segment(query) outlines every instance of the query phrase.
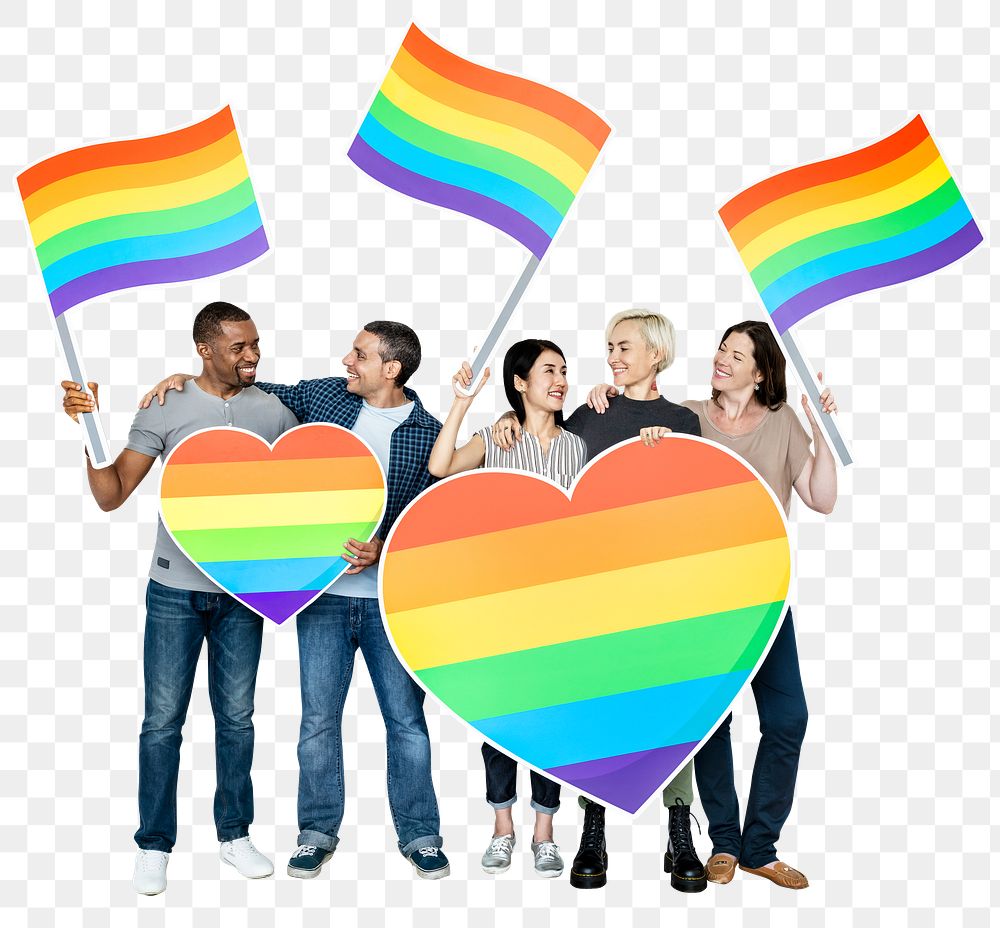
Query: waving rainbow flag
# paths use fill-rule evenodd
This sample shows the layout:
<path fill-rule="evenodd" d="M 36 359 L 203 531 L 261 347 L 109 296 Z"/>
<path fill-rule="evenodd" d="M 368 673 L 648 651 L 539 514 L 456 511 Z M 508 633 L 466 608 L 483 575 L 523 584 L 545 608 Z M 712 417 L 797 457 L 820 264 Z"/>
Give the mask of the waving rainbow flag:
<path fill-rule="evenodd" d="M 219 274 L 247 263 L 265 253 L 269 246 L 231 110 L 227 107 L 215 115 L 189 127 L 158 136 L 93 145 L 55 155 L 25 170 L 16 178 L 52 309 L 57 317 L 70 308 L 102 294 L 147 284 L 183 281 Z"/>
<path fill-rule="evenodd" d="M 922 119 L 918 116 L 901 130 L 870 146 L 846 155 L 786 171 L 746 189 L 718 211 L 779 333 L 821 308 L 849 296 L 902 282 L 931 273 L 963 257 L 982 241 L 981 233 Z"/>
<path fill-rule="evenodd" d="M 413 198 L 461 212 L 491 224 L 524 245 L 540 260 L 551 242 L 612 129 L 585 105 L 544 85 L 476 65 L 443 49 L 412 24 L 348 153 L 350 160 L 376 180 Z"/>

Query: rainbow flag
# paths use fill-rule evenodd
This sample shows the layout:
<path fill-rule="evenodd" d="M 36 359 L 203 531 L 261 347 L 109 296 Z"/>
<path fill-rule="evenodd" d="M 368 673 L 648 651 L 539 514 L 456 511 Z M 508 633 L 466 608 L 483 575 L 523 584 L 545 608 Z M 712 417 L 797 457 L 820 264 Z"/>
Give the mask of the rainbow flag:
<path fill-rule="evenodd" d="M 583 104 L 544 85 L 476 65 L 443 49 L 412 24 L 349 150 L 348 158 L 377 181 L 414 198 L 473 216 L 505 232 L 540 258 L 549 246 L 612 128 Z"/>
<path fill-rule="evenodd" d="M 248 263 L 266 252 L 269 246 L 232 113 L 228 106 L 210 118 L 183 129 L 153 137 L 93 145 L 55 155 L 25 170 L 16 178 L 52 309 L 56 316 L 98 295 L 147 284 L 185 281 L 221 273 Z"/>
<path fill-rule="evenodd" d="M 278 439 L 272 450 L 261 437 L 238 428 L 222 427 L 197 431 L 178 444 L 166 459 L 161 473 L 160 506 L 163 524 L 187 557 L 211 580 L 258 613 L 280 624 L 320 596 L 350 564 L 342 558 L 348 537 L 368 541 L 375 532 L 385 506 L 385 479 L 377 458 L 363 441 L 346 429 L 326 423 L 312 423 L 289 430 Z"/>
<path fill-rule="evenodd" d="M 931 273 L 963 257 L 982 241 L 982 235 L 921 117 L 917 116 L 901 130 L 870 146 L 842 156 L 786 171 L 742 191 L 718 211 L 779 333 L 822 307 L 849 296 L 902 282 Z"/>
<path fill-rule="evenodd" d="M 602 801 L 634 813 L 687 760 L 725 714 L 765 653 L 783 611 L 790 577 L 790 551 L 782 512 L 765 486 L 740 458 L 706 440 L 672 435 L 652 449 L 635 439 L 597 458 L 578 476 L 570 499 L 552 483 L 530 475 L 490 470 L 475 471 L 431 486 L 406 509 L 390 533 L 382 553 L 381 595 L 386 624 L 400 655 L 418 681 L 457 716 L 513 756 Z"/>

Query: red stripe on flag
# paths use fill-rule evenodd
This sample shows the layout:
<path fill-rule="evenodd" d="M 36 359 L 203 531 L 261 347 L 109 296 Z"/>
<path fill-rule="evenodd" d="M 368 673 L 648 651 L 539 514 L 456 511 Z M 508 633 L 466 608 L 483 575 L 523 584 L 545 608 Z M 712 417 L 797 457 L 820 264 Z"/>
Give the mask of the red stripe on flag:
<path fill-rule="evenodd" d="M 22 199 L 26 199 L 38 190 L 56 181 L 75 174 L 106 167 L 157 161 L 193 152 L 223 138 L 235 129 L 232 112 L 228 106 L 218 113 L 192 126 L 164 134 L 140 139 L 107 142 L 81 148 L 56 155 L 24 171 L 17 179 Z"/>
<path fill-rule="evenodd" d="M 599 150 L 610 133 L 610 127 L 596 114 L 582 104 L 568 96 L 539 83 L 486 68 L 455 55 L 435 43 L 412 24 L 403 42 L 403 47 L 423 64 L 445 78 L 480 92 L 507 99 L 544 112 L 568 125 L 586 138 Z"/>
<path fill-rule="evenodd" d="M 742 191 L 720 208 L 719 215 L 727 229 L 731 229 L 743 219 L 764 205 L 788 195 L 810 187 L 840 180 L 875 169 L 904 155 L 930 136 L 922 118 L 918 115 L 907 125 L 892 135 L 860 150 L 830 159 L 791 169 L 766 179 Z"/>

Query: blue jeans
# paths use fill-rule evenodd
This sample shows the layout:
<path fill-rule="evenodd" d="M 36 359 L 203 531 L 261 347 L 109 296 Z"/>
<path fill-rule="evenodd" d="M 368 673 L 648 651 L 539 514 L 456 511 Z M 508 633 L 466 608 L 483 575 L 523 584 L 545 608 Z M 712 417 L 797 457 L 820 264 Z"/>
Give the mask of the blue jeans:
<path fill-rule="evenodd" d="M 263 619 L 228 595 L 170 588 L 150 579 L 147 587 L 144 644 L 145 713 L 139 740 L 139 803 L 140 825 L 134 839 L 140 848 L 170 852 L 176 840 L 176 795 L 182 727 L 186 716 L 203 641 L 208 641 L 208 685 L 215 723 L 215 744 L 217 779 L 214 812 L 218 841 L 228 841 L 247 835 L 254 811 L 250 772 L 254 746 L 253 712 L 255 684 L 261 648 Z"/>
<path fill-rule="evenodd" d="M 376 599 L 348 597 L 324 594 L 295 618 L 299 650 L 302 715 L 298 751 L 300 773 L 298 795 L 299 843 L 329 850 L 336 848 L 345 805 L 342 723 L 343 710 L 353 671 L 355 652 L 361 648 L 387 729 L 387 790 L 390 809 L 401 853 L 407 855 L 424 846 L 441 847 L 439 813 L 431 776 L 431 750 L 423 709 L 424 693 L 399 662 L 386 636 Z"/>
<path fill-rule="evenodd" d="M 708 820 L 714 854 L 727 853 L 736 857 L 744 867 L 755 869 L 777 860 L 775 845 L 792 806 L 800 752 L 807 724 L 807 709 L 801 680 L 791 612 L 788 610 L 771 648 L 751 683 L 758 711 L 761 738 L 756 757 L 742 832 L 739 823 L 739 803 L 735 787 L 730 733 L 731 713 L 700 750 L 694 760 L 700 798 Z"/>

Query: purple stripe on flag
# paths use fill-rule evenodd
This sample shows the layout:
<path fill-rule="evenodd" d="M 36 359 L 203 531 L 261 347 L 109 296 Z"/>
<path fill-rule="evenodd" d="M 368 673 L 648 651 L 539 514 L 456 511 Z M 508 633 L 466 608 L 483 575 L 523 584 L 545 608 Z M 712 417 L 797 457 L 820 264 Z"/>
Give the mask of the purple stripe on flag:
<path fill-rule="evenodd" d="M 527 247 L 537 257 L 541 259 L 552 239 L 536 224 L 512 208 L 489 197 L 463 188 L 433 180 L 408 170 L 387 159 L 357 136 L 349 149 L 348 157 L 362 170 L 381 183 L 413 198 L 472 216 L 497 228 Z"/>
<path fill-rule="evenodd" d="M 269 247 L 264 228 L 260 227 L 245 237 L 219 248 L 187 256 L 134 262 L 106 268 L 83 275 L 61 286 L 50 294 L 50 302 L 55 316 L 59 316 L 68 309 L 96 296 L 116 291 L 149 284 L 180 282 L 206 277 L 228 271 L 247 263 L 265 253 Z"/>
<path fill-rule="evenodd" d="M 646 799 L 671 777 L 687 755 L 698 746 L 696 741 L 617 756 L 550 768 L 547 772 L 617 807 L 632 813 L 638 810 Z"/>
<path fill-rule="evenodd" d="M 259 592 L 231 594 L 236 598 L 276 623 L 280 624 L 303 608 L 308 603 L 317 596 L 320 590 L 300 590 L 294 591 Z"/>
<path fill-rule="evenodd" d="M 783 303 L 772 312 L 771 317 L 779 333 L 783 333 L 796 323 L 822 307 L 852 295 L 904 282 L 936 271 L 966 255 L 982 241 L 982 235 L 973 219 L 952 235 L 933 246 L 903 258 L 842 274 L 808 288 Z"/>

